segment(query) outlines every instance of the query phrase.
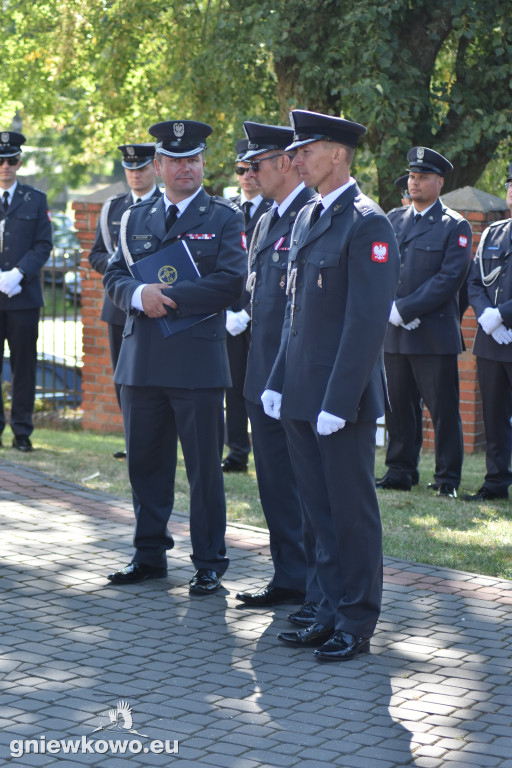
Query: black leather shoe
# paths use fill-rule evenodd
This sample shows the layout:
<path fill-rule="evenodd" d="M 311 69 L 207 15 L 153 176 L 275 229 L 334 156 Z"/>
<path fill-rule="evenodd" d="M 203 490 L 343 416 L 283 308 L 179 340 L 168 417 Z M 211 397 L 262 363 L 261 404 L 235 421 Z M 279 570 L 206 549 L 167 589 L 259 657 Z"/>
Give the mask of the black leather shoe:
<path fill-rule="evenodd" d="M 461 499 L 465 501 L 482 501 L 499 500 L 508 499 L 508 491 L 501 493 L 497 493 L 492 491 L 484 486 L 483 486 L 474 494 L 465 494 L 461 496 Z"/>
<path fill-rule="evenodd" d="M 412 486 L 412 482 L 409 478 L 406 480 L 399 480 L 395 478 L 390 477 L 388 473 L 381 478 L 376 480 L 376 488 L 388 490 L 393 490 L 410 491 Z"/>
<path fill-rule="evenodd" d="M 318 607 L 318 603 L 306 601 L 299 610 L 287 615 L 287 620 L 296 625 L 303 627 L 307 627 L 315 623 Z"/>
<path fill-rule="evenodd" d="M 456 488 L 452 485 L 447 483 L 440 483 L 437 494 L 440 497 L 444 497 L 456 499 L 457 497 L 457 492 Z"/>
<path fill-rule="evenodd" d="M 113 453 L 113 457 L 116 459 L 126 459 L 127 455 L 126 451 L 116 451 Z"/>
<path fill-rule="evenodd" d="M 366 638 L 352 635 L 343 631 L 338 631 L 333 634 L 329 640 L 313 653 L 315 657 L 318 661 L 346 661 L 351 659 L 360 654 L 370 652 L 370 638 Z"/>
<path fill-rule="evenodd" d="M 247 462 L 240 462 L 235 460 L 228 456 L 228 457 L 224 459 L 221 466 L 223 471 L 227 473 L 232 472 L 239 472 L 243 473 L 248 471 L 248 466 Z"/>
<path fill-rule="evenodd" d="M 322 645 L 333 635 L 334 631 L 333 627 L 327 627 L 319 623 L 315 622 L 307 628 L 293 632 L 282 632 L 278 634 L 278 639 L 287 644 L 297 647 L 314 647 Z"/>
<path fill-rule="evenodd" d="M 283 588 L 270 584 L 260 591 L 255 593 L 238 593 L 235 598 L 241 601 L 248 606 L 255 607 L 268 607 L 274 605 L 285 603 L 293 603 L 302 602 L 305 596 L 304 592 L 297 590 Z"/>
<path fill-rule="evenodd" d="M 12 447 L 22 452 L 30 452 L 34 450 L 34 449 L 28 436 L 24 435 L 19 436 L 14 436 L 12 444 Z"/>
<path fill-rule="evenodd" d="M 427 485 L 427 489 L 434 491 L 438 491 L 440 486 L 439 485 L 438 483 L 434 482 L 432 483 L 428 483 Z"/>
<path fill-rule="evenodd" d="M 113 573 L 107 577 L 112 583 L 119 584 L 135 584 L 150 579 L 166 578 L 167 574 L 167 569 L 163 567 L 159 567 L 151 566 L 143 563 L 133 562 L 121 570 Z"/>
<path fill-rule="evenodd" d="M 215 571 L 208 569 L 198 569 L 189 583 L 189 592 L 192 594 L 209 594 L 221 588 L 221 583 L 219 575 Z"/>

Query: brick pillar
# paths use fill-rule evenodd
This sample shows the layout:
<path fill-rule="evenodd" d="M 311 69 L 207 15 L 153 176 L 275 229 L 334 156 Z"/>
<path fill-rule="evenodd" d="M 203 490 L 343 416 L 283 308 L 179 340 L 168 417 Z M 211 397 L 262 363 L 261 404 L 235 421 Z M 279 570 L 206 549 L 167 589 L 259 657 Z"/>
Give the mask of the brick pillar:
<path fill-rule="evenodd" d="M 459 357 L 458 363 L 460 386 L 460 406 L 465 452 L 473 453 L 485 450 L 486 445 L 480 394 L 476 368 L 476 357 L 471 353 L 477 328 L 477 322 L 472 308 L 468 307 L 462 321 L 462 331 L 466 349 Z M 473 255 L 476 251 L 482 233 L 492 221 L 507 218 L 510 214 L 504 200 L 472 188 L 466 187 L 443 196 L 443 202 L 449 207 L 457 211 L 469 221 L 473 235 Z M 434 449 L 434 435 L 432 422 L 428 410 L 424 407 L 423 434 L 423 449 Z"/>
<path fill-rule="evenodd" d="M 83 411 L 82 424 L 85 429 L 101 432 L 123 432 L 122 418 L 117 401 L 114 385 L 108 337 L 107 324 L 100 319 L 104 293 L 101 275 L 91 268 L 88 261 L 88 256 L 94 240 L 97 223 L 103 202 L 109 195 L 105 193 L 72 204 L 75 216 L 75 224 L 83 253 L 80 268 L 82 292 L 81 306 L 83 329 L 82 407 Z"/>

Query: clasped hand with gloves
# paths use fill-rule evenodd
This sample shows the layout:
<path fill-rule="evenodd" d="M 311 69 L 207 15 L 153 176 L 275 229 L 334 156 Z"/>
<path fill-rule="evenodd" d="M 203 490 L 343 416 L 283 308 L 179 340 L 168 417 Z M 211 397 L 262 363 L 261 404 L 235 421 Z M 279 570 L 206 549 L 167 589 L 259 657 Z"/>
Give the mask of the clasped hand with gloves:
<path fill-rule="evenodd" d="M 487 307 L 483 312 L 478 319 L 478 322 L 487 335 L 491 335 L 498 344 L 509 344 L 512 340 L 512 330 L 505 328 L 501 314 L 497 307 Z"/>
<path fill-rule="evenodd" d="M 0 291 L 7 295 L 9 298 L 20 293 L 22 289 L 20 285 L 21 281 L 23 278 L 23 274 L 16 266 L 10 270 L 4 272 L 0 270 Z"/>
<path fill-rule="evenodd" d="M 240 334 L 245 331 L 250 320 L 249 314 L 244 310 L 236 312 L 227 309 L 226 316 L 226 329 L 230 335 L 235 336 Z"/>
<path fill-rule="evenodd" d="M 415 318 L 411 321 L 409 323 L 405 324 L 396 306 L 396 302 L 393 302 L 390 313 L 389 322 L 396 326 L 400 326 L 407 330 L 411 330 L 415 329 L 420 325 L 421 321 L 419 318 Z"/>

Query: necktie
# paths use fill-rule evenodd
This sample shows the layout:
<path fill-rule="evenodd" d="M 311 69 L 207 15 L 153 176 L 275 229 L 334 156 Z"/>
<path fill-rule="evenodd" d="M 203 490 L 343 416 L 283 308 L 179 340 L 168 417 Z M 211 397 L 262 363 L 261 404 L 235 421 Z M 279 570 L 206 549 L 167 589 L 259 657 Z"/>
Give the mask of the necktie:
<path fill-rule="evenodd" d="M 3 207 L 5 212 L 7 212 L 9 205 L 9 194 L 7 190 L 5 190 L 3 194 Z"/>
<path fill-rule="evenodd" d="M 272 214 L 271 219 L 269 226 L 269 232 L 273 227 L 277 222 L 278 222 L 280 218 L 277 207 L 275 207 Z"/>
<path fill-rule="evenodd" d="M 251 210 L 252 204 L 250 201 L 246 201 L 242 206 L 243 212 L 244 212 L 245 222 L 246 226 L 248 224 L 251 218 L 250 212 Z"/>
<path fill-rule="evenodd" d="M 171 205 L 168 209 L 166 217 L 166 229 L 168 233 L 169 231 L 177 220 L 178 209 L 176 205 Z"/>
<path fill-rule="evenodd" d="M 414 224 L 416 224 L 420 221 L 422 217 L 421 214 L 417 213 L 416 213 L 414 217 Z"/>
<path fill-rule="evenodd" d="M 138 197 L 135 202 L 136 204 L 140 203 L 142 199 L 139 197 Z"/>
<path fill-rule="evenodd" d="M 318 201 L 313 208 L 310 221 L 310 229 L 316 222 L 318 220 L 323 209 L 323 206 L 322 201 Z"/>

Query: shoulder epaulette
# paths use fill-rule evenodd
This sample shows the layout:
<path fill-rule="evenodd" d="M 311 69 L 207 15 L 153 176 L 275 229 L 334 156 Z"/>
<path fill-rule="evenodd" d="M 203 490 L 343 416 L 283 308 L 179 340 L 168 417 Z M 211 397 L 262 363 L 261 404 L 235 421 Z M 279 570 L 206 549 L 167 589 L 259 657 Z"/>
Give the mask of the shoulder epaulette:
<path fill-rule="evenodd" d="M 456 221 L 460 221 L 460 220 L 464 219 L 464 217 L 456 211 L 448 207 L 443 204 L 443 206 L 442 213 L 448 215 L 448 216 Z"/>
<path fill-rule="evenodd" d="M 212 202 L 220 204 L 230 209 L 234 212 L 240 212 L 240 209 L 238 205 L 232 201 L 223 197 L 216 195 L 209 197 Z"/>
<path fill-rule="evenodd" d="M 393 214 L 401 212 L 402 214 L 406 212 L 408 208 L 408 206 L 398 206 L 388 211 L 387 215 Z"/>
<path fill-rule="evenodd" d="M 511 222 L 511 218 L 509 216 L 509 218 L 496 221 L 492 222 L 488 225 L 488 228 L 492 228 L 512 223 Z"/>
<path fill-rule="evenodd" d="M 370 205 L 366 201 L 363 195 L 357 195 L 354 199 L 354 206 L 360 215 L 365 216 L 371 215 L 376 213 L 375 209 Z"/>
<path fill-rule="evenodd" d="M 24 190 L 26 192 L 30 191 L 31 192 L 36 192 L 42 195 L 46 195 L 46 193 L 42 190 L 31 185 L 22 183 L 19 183 L 17 189 L 21 190 L 20 191 Z"/>

